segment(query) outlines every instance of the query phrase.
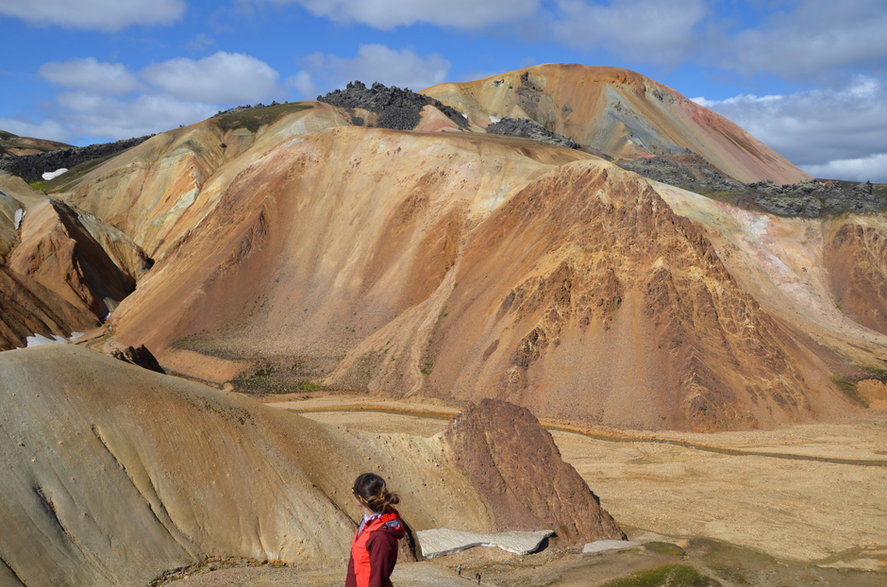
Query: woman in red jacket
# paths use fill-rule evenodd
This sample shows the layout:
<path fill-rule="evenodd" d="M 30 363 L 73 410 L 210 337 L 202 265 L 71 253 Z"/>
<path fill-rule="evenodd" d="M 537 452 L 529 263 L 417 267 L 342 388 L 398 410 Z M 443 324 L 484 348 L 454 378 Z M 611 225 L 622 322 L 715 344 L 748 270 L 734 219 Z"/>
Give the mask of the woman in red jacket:
<path fill-rule="evenodd" d="M 390 576 L 396 563 L 398 551 L 398 540 L 404 536 L 404 527 L 397 512 L 392 506 L 399 503 L 399 496 L 388 491 L 384 479 L 374 473 L 364 473 L 355 480 L 352 491 L 358 504 L 363 511 L 363 520 L 356 531 L 352 544 L 345 587 L 392 587 Z"/>

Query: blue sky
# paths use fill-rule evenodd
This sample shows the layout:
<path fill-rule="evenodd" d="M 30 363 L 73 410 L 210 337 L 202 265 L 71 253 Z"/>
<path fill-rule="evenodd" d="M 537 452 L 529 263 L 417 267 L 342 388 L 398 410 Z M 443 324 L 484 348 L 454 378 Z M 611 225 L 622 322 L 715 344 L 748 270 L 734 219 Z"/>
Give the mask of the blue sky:
<path fill-rule="evenodd" d="M 815 176 L 887 182 L 887 0 L 669 0 L 449 0 L 0 0 L 0 23 L 5 47 L 0 63 L 0 130 L 79 144 L 137 136 L 195 122 L 233 105 L 312 98 L 356 78 L 419 89 L 444 81 L 465 81 L 541 63 L 559 62 L 619 66 L 638 71 L 724 114 Z"/>

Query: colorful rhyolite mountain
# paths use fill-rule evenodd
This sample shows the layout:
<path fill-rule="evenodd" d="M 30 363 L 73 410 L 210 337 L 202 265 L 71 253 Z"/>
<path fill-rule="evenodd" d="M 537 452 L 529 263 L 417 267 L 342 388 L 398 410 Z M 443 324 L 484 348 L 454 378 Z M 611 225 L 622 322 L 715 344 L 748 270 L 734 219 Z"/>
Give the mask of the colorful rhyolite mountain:
<path fill-rule="evenodd" d="M 547 65 L 473 82 L 433 87 L 427 92 L 470 116 L 467 132 L 433 105 L 424 106 L 416 131 L 351 126 L 371 114 L 313 101 L 229 114 L 158 135 L 94 168 L 70 172 L 48 187 L 54 213 L 93 219 L 117 237 L 113 266 L 138 284 L 110 316 L 115 343 L 149 346 L 167 369 L 217 383 L 255 384 L 269 373 L 282 374 L 285 390 L 310 377 L 332 387 L 379 391 L 395 396 L 420 394 L 460 401 L 496 397 L 528 407 L 537 415 L 622 427 L 706 430 L 764 427 L 831 416 L 860 408 L 831 381 L 854 364 L 878 367 L 887 349 L 883 214 L 816 219 L 782 218 L 736 207 L 638 176 L 588 151 L 624 158 L 694 151 L 724 173 L 742 180 L 793 181 L 807 176 L 728 121 L 646 78 L 624 70 Z M 34 245 L 19 254 L 28 239 L 8 227 L 11 257 L 65 301 L 95 312 L 115 304 L 121 288 L 66 288 L 44 275 Z M 529 117 L 587 147 L 580 151 L 481 132 L 490 117 Z M 38 201 L 29 204 L 20 230 L 47 225 Z M 67 227 L 71 240 L 86 237 Z M 75 261 L 87 253 L 73 247 Z"/>
<path fill-rule="evenodd" d="M 768 179 L 780 184 L 797 182 L 809 176 L 724 117 L 691 101 L 672 89 L 634 72 L 618 68 L 575 65 L 547 64 L 466 83 L 445 83 L 427 89 L 422 92 L 468 115 L 472 123 L 484 127 L 501 118 L 529 118 L 585 146 L 590 146 L 618 160 L 655 155 L 679 155 L 694 152 L 725 174 L 745 183 Z"/>

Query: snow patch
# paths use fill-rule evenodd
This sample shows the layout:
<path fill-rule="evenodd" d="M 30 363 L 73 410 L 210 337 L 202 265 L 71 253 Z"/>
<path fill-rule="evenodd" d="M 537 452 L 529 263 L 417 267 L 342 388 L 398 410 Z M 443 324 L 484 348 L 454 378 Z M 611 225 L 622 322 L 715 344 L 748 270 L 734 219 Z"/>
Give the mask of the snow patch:
<path fill-rule="evenodd" d="M 488 115 L 491 123 L 495 124 L 496 123 L 500 122 L 501 119 L 497 117 L 492 115 Z"/>
<path fill-rule="evenodd" d="M 482 533 L 442 528 L 416 531 L 422 550 L 423 556 L 428 559 L 454 554 L 477 546 L 496 547 L 515 554 L 522 555 L 529 554 L 538 550 L 543 540 L 555 533 L 551 530 L 525 531 L 512 531 L 497 533 Z"/>
<path fill-rule="evenodd" d="M 18 230 L 22 223 L 23 219 L 25 215 L 25 210 L 22 208 L 20 208 L 15 211 L 14 215 L 14 219 L 15 229 Z"/>
<path fill-rule="evenodd" d="M 47 181 L 51 180 L 63 174 L 69 170 L 66 168 L 60 168 L 55 171 L 51 172 L 45 172 L 42 174 L 42 178 Z"/>
<path fill-rule="evenodd" d="M 82 332 L 72 332 L 70 337 L 66 338 L 59 335 L 50 335 L 52 338 L 35 333 L 34 335 L 26 337 L 26 348 L 28 348 L 50 344 L 64 344 L 75 341 L 82 337 L 85 334 Z"/>

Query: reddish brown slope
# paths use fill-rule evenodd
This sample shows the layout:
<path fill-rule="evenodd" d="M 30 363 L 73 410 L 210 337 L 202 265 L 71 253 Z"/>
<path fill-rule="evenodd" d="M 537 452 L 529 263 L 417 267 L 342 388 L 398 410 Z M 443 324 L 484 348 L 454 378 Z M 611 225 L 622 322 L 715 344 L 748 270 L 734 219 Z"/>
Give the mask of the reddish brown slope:
<path fill-rule="evenodd" d="M 52 201 L 28 188 L 20 179 L 0 173 L 0 304 L 3 310 L 0 328 L 0 350 L 24 346 L 26 337 L 36 334 L 68 337 L 72 331 L 81 331 L 94 326 L 114 307 L 134 289 L 136 280 L 148 269 L 150 263 L 142 251 L 122 232 L 89 215 L 77 212 L 63 204 Z"/>
<path fill-rule="evenodd" d="M 97 319 L 102 319 L 135 288 L 135 281 L 147 268 L 147 258 L 125 235 L 107 228 L 92 219 L 93 229 L 106 246 L 116 248 L 113 258 L 82 223 L 75 212 L 64 206 L 48 201 L 29 207 L 22 226 L 22 240 L 11 253 L 7 261 L 10 269 L 22 275 L 29 276 L 70 303 L 92 313 Z"/>
<path fill-rule="evenodd" d="M 836 302 L 842 310 L 862 325 L 887 335 L 887 232 L 882 221 L 875 218 L 858 217 L 851 219 L 843 219 L 828 223 L 825 227 L 824 247 L 824 257 L 829 273 Z"/>
<path fill-rule="evenodd" d="M 225 189 L 213 214 L 176 249 L 174 258 L 158 264 L 149 280 L 121 307 L 116 319 L 122 335 L 129 332 L 160 348 L 182 337 L 204 331 L 226 330 L 221 339 L 242 354 L 256 348 L 296 353 L 298 348 L 334 355 L 428 296 L 451 265 L 462 224 L 484 218 L 490 208 L 500 204 L 514 188 L 558 163 L 585 155 L 528 143 L 515 147 L 511 141 L 473 137 L 425 135 L 350 127 L 319 133 L 286 144 L 244 171 Z M 494 162 L 492 166 L 478 165 L 481 159 Z"/>
<path fill-rule="evenodd" d="M 583 162 L 561 167 L 527 186 L 472 233 L 454 279 L 458 284 L 444 302 L 422 360 L 425 376 L 419 387 L 423 393 L 469 399 L 494 396 L 531 407 L 536 413 L 630 427 L 673 427 L 700 430 L 764 426 L 811 417 L 830 403 L 825 368 L 733 281 L 699 228 L 675 214 L 642 179 L 609 166 Z M 396 376 L 372 385 L 384 388 L 398 388 Z M 350 376 L 365 362 L 355 361 Z"/>
<path fill-rule="evenodd" d="M 625 540 L 626 536 L 609 513 L 599 506 L 599 500 L 575 469 L 564 461 L 551 435 L 528 410 L 502 401 L 486 399 L 477 405 L 471 404 L 451 422 L 442 437 L 453 461 L 471 482 L 494 513 L 500 531 L 519 529 L 528 530 L 551 527 L 561 543 L 594 541 L 603 539 Z"/>
<path fill-rule="evenodd" d="M 68 337 L 74 331 L 81 331 L 97 325 L 95 317 L 81 307 L 72 305 L 57 294 L 24 275 L 19 274 L 0 264 L 0 351 L 25 346 L 27 337 L 36 335 Z"/>
<path fill-rule="evenodd" d="M 470 82 L 443 84 L 426 89 L 424 93 L 467 114 L 475 124 L 486 128 L 492 117 L 531 118 L 549 129 L 570 137 L 581 144 L 601 151 L 619 159 L 658 155 L 680 155 L 692 150 L 725 174 L 744 182 L 770 179 L 777 183 L 793 183 L 809 176 L 724 117 L 692 102 L 677 92 L 637 73 L 619 68 L 556 64 L 546 64 Z"/>

